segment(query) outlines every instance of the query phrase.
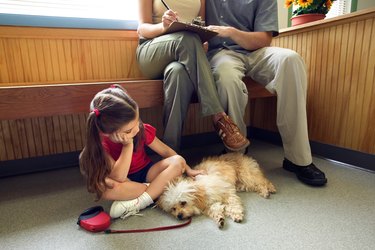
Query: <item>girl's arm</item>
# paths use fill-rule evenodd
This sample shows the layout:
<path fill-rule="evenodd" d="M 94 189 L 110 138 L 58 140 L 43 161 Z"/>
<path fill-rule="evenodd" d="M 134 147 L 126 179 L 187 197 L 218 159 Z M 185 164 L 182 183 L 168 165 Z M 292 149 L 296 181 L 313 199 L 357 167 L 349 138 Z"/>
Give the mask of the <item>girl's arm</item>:
<path fill-rule="evenodd" d="M 159 139 L 156 136 L 153 141 L 148 145 L 151 149 L 162 157 L 165 158 L 167 158 L 171 156 L 177 155 L 177 153 L 171 148 L 164 143 Z"/>
<path fill-rule="evenodd" d="M 173 149 L 168 146 L 159 139 L 156 136 L 152 143 L 148 145 L 150 148 L 164 158 L 166 158 L 177 154 Z M 189 165 L 187 164 L 185 164 L 185 171 L 188 176 L 193 177 L 200 174 L 204 174 L 206 173 L 202 170 L 197 170 L 191 169 Z"/>
<path fill-rule="evenodd" d="M 120 156 L 116 162 L 112 157 L 107 154 L 108 157 L 110 161 L 112 168 L 111 172 L 108 177 L 116 181 L 121 182 L 125 182 L 127 179 L 128 173 L 129 171 L 132 158 L 134 144 L 133 146 L 133 140 L 131 140 L 127 143 L 124 143 L 122 149 Z"/>
<path fill-rule="evenodd" d="M 172 22 L 178 20 L 177 14 L 172 10 L 167 10 L 164 14 L 162 18 L 162 22 L 153 25 L 152 17 L 153 9 L 152 2 L 154 1 L 148 0 L 138 0 L 139 5 L 138 9 L 139 13 L 138 27 L 137 32 L 140 37 L 149 38 L 154 38 L 158 36 L 162 35 Z"/>

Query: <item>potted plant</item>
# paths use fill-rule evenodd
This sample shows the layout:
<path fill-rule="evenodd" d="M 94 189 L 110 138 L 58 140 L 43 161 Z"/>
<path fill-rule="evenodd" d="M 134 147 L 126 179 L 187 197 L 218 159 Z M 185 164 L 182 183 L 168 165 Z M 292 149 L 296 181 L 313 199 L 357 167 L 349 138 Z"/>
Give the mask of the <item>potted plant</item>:
<path fill-rule="evenodd" d="M 301 24 L 308 22 L 324 19 L 326 14 L 327 14 L 335 0 L 285 0 L 285 7 L 290 9 L 293 5 L 297 7 L 293 12 L 291 20 L 293 26 Z"/>

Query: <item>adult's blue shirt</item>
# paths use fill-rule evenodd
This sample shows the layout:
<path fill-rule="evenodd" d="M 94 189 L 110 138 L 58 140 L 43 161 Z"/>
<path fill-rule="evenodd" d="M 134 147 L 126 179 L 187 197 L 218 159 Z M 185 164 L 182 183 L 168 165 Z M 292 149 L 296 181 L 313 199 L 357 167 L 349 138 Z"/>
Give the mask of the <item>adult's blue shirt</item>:
<path fill-rule="evenodd" d="M 279 34 L 278 30 L 278 21 L 277 0 L 206 0 L 206 25 L 210 25 L 231 26 L 243 31 L 260 32 L 266 31 L 267 32 L 272 32 L 273 36 L 277 36 Z M 215 37 L 209 40 L 209 55 L 216 53 L 219 49 L 225 48 L 237 51 L 243 53 L 248 53 L 248 51 L 238 45 L 232 40 L 228 38 Z"/>

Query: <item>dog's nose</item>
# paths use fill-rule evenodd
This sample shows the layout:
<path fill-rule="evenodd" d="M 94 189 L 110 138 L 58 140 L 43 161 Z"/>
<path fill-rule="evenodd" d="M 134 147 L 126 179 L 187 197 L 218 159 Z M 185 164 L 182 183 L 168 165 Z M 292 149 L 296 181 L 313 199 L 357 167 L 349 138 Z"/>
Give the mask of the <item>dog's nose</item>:
<path fill-rule="evenodd" d="M 180 212 L 177 216 L 178 219 L 181 220 L 183 219 L 183 214 L 181 213 Z"/>

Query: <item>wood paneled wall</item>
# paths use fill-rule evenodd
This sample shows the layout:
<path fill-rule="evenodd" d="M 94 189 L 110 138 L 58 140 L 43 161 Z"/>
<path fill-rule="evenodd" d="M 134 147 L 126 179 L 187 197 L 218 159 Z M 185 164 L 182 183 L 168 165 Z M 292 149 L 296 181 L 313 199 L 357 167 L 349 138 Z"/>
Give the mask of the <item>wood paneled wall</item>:
<path fill-rule="evenodd" d="M 307 107 L 309 131 L 311 140 L 372 154 L 375 154 L 375 133 L 372 128 L 375 121 L 375 102 L 372 97 L 375 96 L 374 76 L 375 62 L 375 47 L 373 39 L 375 32 L 375 8 L 342 17 L 302 26 L 281 31 L 280 36 L 274 39 L 273 45 L 296 50 L 305 60 L 309 76 L 308 101 Z M 93 30 L 17 27 L 0 26 L 0 86 L 8 86 L 117 80 L 142 77 L 135 59 L 135 50 L 137 46 L 137 37 L 135 31 Z M 0 121 L 0 161 L 19 159 L 76 151 L 80 151 L 84 144 L 86 114 Z M 245 119 L 248 125 L 275 131 L 276 102 L 274 98 L 251 100 Z M 200 106 L 194 103 L 190 109 L 184 131 L 185 135 L 213 131 L 211 119 L 200 117 Z M 142 119 L 158 127 L 158 136 L 162 135 L 162 107 L 141 110 Z"/>
<path fill-rule="evenodd" d="M 358 13 L 318 22 L 319 26 L 310 24 L 295 28 L 291 28 L 284 30 L 278 39 L 274 39 L 274 45 L 292 49 L 298 52 L 305 60 L 309 77 L 308 98 L 307 110 L 310 140 L 368 153 L 375 154 L 375 103 L 374 99 L 375 93 L 375 7 Z"/>
<path fill-rule="evenodd" d="M 15 85 L 25 85 L 59 83 L 87 81 L 100 81 L 133 78 L 140 78 L 141 74 L 137 65 L 134 53 L 138 44 L 138 38 L 135 31 L 102 30 L 62 29 L 24 27 L 3 27 L 0 28 L 0 86 Z"/>
<path fill-rule="evenodd" d="M 138 44 L 138 37 L 135 31 L 67 29 L 0 26 L 0 87 L 14 86 L 73 83 L 133 79 L 142 78 L 141 73 L 135 59 L 135 51 Z M 85 126 L 86 114 L 71 115 L 12 120 L 0 120 L 0 161 L 19 159 L 78 151 L 82 149 L 85 142 Z M 200 116 L 200 105 L 192 104 L 188 114 L 188 121 L 184 130 L 184 135 L 213 131 L 211 120 Z M 152 123 L 158 130 L 158 136 L 162 136 L 163 132 L 162 119 L 162 107 L 141 109 L 141 116 L 144 122 Z"/>

